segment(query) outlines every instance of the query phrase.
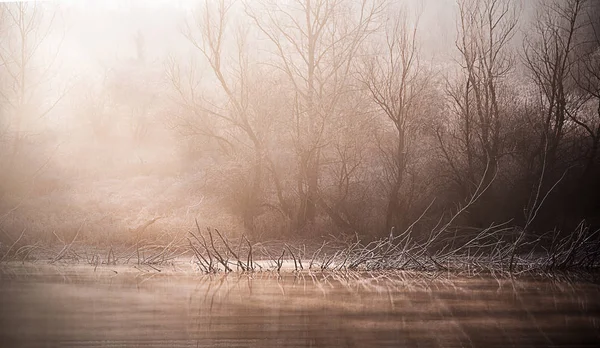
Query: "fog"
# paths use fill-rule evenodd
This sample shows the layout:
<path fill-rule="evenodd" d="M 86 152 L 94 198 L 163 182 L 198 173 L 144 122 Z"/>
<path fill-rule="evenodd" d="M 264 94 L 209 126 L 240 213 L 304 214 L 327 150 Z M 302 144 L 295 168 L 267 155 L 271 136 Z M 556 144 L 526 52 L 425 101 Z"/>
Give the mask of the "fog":
<path fill-rule="evenodd" d="M 554 232 L 567 236 L 583 223 L 591 232 L 600 228 L 598 190 L 600 124 L 598 47 L 600 43 L 595 1 L 424 0 L 420 1 L 340 0 L 298 1 L 139 1 L 77 1 L 1 3 L 0 19 L 0 224 L 2 245 L 11 245 L 22 232 L 28 244 L 40 240 L 51 243 L 76 236 L 92 244 L 130 241 L 132 230 L 159 237 L 185 233 L 196 225 L 217 227 L 233 236 L 248 235 L 255 241 L 272 240 L 373 239 L 402 231 L 416 240 L 425 240 L 443 226 L 443 245 L 451 234 L 456 241 L 467 240 L 492 225 L 504 223 L 489 233 L 501 240 L 521 243 Z"/>

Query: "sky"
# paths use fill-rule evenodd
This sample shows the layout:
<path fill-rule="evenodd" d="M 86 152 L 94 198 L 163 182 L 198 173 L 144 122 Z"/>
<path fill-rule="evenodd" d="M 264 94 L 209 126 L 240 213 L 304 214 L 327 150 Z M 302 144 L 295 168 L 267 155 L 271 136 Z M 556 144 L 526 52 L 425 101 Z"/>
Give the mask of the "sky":
<path fill-rule="evenodd" d="M 186 20 L 201 1 L 193 0 L 61 0 L 45 2 L 50 10 L 57 10 L 50 41 L 46 42 L 47 53 L 59 52 L 55 64 L 57 80 L 53 82 L 53 90 L 74 80 L 99 81 L 108 69 L 125 65 L 136 59 L 137 54 L 135 42 L 135 38 L 138 33 L 144 37 L 146 61 L 157 69 L 163 69 L 167 57 L 175 57 L 180 60 L 187 60 L 198 53 L 183 36 L 181 32 Z M 442 62 L 449 62 L 454 51 L 456 0 L 396 0 L 391 2 L 393 6 L 404 7 L 411 18 L 419 17 L 419 33 L 424 58 Z M 231 18 L 230 23 L 235 26 L 236 18 Z M 248 0 L 250 6 L 257 0 Z M 236 3 L 242 5 L 241 0 Z"/>
<path fill-rule="evenodd" d="M 115 61 L 134 58 L 136 54 L 134 42 L 135 35 L 139 32 L 145 37 L 147 54 L 150 60 L 163 60 L 170 55 L 189 55 L 190 47 L 180 33 L 186 18 L 199 2 L 194 0 L 102 0 L 60 0 L 58 8 L 64 24 L 56 27 L 57 31 L 55 38 L 61 45 L 61 58 L 70 70 L 88 70 L 101 65 L 109 65 Z M 421 35 L 425 42 L 423 50 L 438 54 L 443 49 L 451 48 L 455 32 L 453 14 L 454 0 L 407 0 L 395 2 L 409 8 L 409 14 L 420 13 L 420 27 Z"/>

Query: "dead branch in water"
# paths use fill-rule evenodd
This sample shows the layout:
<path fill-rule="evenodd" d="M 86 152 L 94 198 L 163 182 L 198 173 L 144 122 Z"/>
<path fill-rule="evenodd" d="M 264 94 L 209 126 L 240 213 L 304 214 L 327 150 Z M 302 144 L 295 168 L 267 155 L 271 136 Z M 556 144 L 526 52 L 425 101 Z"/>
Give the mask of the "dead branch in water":
<path fill-rule="evenodd" d="M 4 261 L 15 246 L 21 239 L 24 235 L 27 228 L 23 228 L 23 229 L 20 235 L 12 244 L 9 248 L 4 254 L 0 260 L 0 262 Z"/>
<path fill-rule="evenodd" d="M 51 262 L 52 263 L 56 262 L 62 259 L 69 250 L 77 238 L 80 232 L 85 224 L 86 221 L 84 220 L 73 238 L 69 244 L 65 244 L 63 248 Z"/>

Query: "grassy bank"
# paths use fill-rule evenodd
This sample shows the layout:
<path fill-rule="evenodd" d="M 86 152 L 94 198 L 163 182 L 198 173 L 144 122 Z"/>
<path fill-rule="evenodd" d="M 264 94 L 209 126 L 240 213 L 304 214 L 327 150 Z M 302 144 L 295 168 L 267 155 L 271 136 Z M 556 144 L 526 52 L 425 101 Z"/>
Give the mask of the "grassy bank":
<path fill-rule="evenodd" d="M 0 263 L 21 262 L 75 263 L 86 264 L 95 268 L 105 265 L 144 265 L 157 271 L 179 262 L 190 262 L 198 273 L 281 271 L 374 271 L 379 272 L 394 271 L 445 272 L 470 275 L 487 274 L 498 276 L 509 276 L 525 274 L 596 273 L 600 266 L 600 244 L 598 240 L 599 230 L 591 230 L 583 221 L 576 231 L 561 237 L 558 233 L 539 236 L 532 239 L 505 228 L 492 228 L 481 230 L 470 239 L 459 242 L 446 241 L 441 232 L 434 232 L 425 240 L 414 240 L 408 232 L 367 242 L 360 240 L 341 240 L 330 237 L 319 242 L 298 240 L 292 241 L 273 240 L 266 242 L 255 242 L 244 235 L 239 236 L 212 228 L 203 228 L 196 221 L 192 228 L 168 234 L 146 233 L 151 224 L 131 233 L 127 239 L 92 243 L 84 238 L 80 230 L 67 239 L 55 234 L 56 242 L 37 241 L 32 243 L 26 236 L 26 229 L 10 244 L 3 243 L 0 249 Z M 509 242 L 510 235 L 514 241 Z"/>

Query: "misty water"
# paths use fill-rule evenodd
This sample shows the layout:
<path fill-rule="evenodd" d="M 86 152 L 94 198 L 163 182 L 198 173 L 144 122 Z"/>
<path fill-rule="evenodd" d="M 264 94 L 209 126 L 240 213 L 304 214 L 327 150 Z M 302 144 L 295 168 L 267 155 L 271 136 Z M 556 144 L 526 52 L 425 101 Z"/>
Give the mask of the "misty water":
<path fill-rule="evenodd" d="M 161 346 L 219 346 L 223 347 L 312 346 L 366 347 L 371 346 L 415 347 L 544 346 L 596 346 L 600 341 L 600 286 L 588 282 L 526 278 L 512 279 L 495 279 L 491 277 L 462 277 L 444 274 L 380 273 L 280 273 L 268 272 L 203 275 L 175 267 L 158 272 L 146 266 L 101 266 L 95 269 L 87 265 L 13 265 L 2 269 L 0 287 L 0 347 L 74 346 Z"/>

